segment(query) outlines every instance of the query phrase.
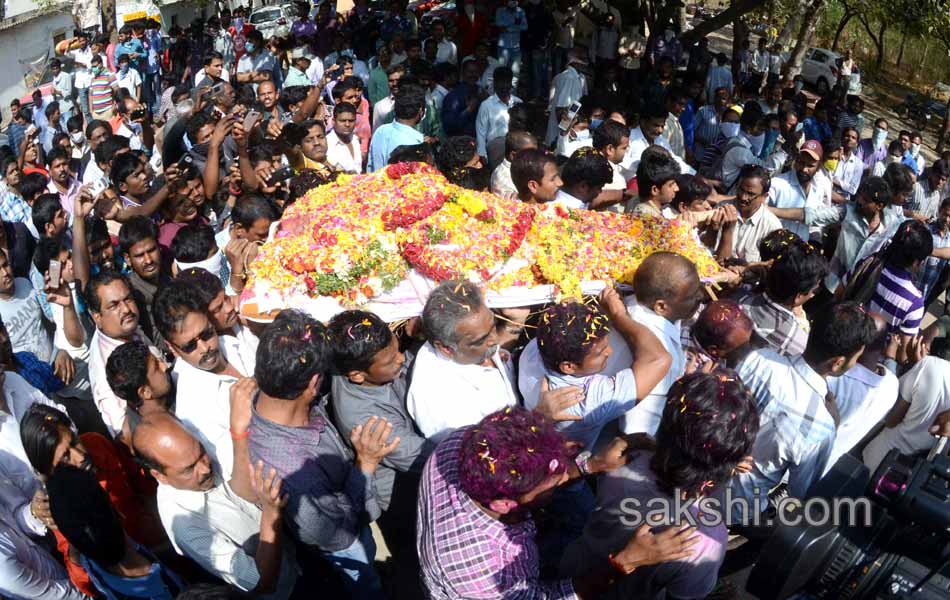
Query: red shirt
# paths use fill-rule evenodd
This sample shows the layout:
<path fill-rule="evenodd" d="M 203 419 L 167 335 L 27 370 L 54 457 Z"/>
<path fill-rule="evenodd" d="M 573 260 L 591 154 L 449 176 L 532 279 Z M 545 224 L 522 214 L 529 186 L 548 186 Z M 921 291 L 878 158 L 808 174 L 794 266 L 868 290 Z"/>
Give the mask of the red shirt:
<path fill-rule="evenodd" d="M 489 31 L 490 24 L 485 14 L 477 10 L 474 12 L 474 19 L 470 21 L 464 12 L 457 18 L 457 26 L 459 43 L 458 47 L 460 59 L 473 53 L 476 42 L 483 38 L 486 38 Z"/>
<path fill-rule="evenodd" d="M 371 112 L 368 100 L 363 96 L 357 112 L 354 132 L 360 140 L 361 151 L 364 157 L 368 156 L 368 149 L 372 135 L 371 116 Z"/>

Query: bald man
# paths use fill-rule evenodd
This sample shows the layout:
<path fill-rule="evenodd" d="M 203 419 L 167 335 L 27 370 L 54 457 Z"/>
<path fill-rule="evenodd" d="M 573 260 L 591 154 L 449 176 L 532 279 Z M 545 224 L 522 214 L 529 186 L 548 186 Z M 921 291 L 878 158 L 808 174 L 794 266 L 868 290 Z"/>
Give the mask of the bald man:
<path fill-rule="evenodd" d="M 672 363 L 667 374 L 653 390 L 624 416 L 623 429 L 625 433 L 646 433 L 654 435 L 659 424 L 669 387 L 685 373 L 686 355 L 681 338 L 681 322 L 692 317 L 696 312 L 703 297 L 701 283 L 695 267 L 691 261 L 677 254 L 668 252 L 659 252 L 651 255 L 642 262 L 635 275 L 633 284 L 635 295 L 624 299 L 628 312 L 632 319 L 644 325 L 656 335 L 672 358 Z M 612 353 L 603 372 L 612 375 L 629 366 L 632 360 L 629 348 L 613 327 L 609 336 Z"/>
<path fill-rule="evenodd" d="M 505 157 L 502 161 L 494 170 L 491 177 L 491 192 L 507 199 L 517 199 L 518 193 L 511 177 L 511 166 L 514 155 L 522 150 L 539 148 L 536 137 L 528 131 L 518 130 L 510 130 L 505 139 Z"/>
<path fill-rule="evenodd" d="M 285 542 L 281 539 L 282 511 L 287 499 L 280 494 L 281 480 L 271 471 L 266 478 L 259 463 L 249 483 L 258 506 L 240 497 L 232 487 L 236 481 L 226 482 L 215 469 L 204 447 L 170 414 L 153 413 L 143 418 L 133 434 L 133 446 L 137 456 L 159 483 L 157 499 L 161 521 L 177 552 L 189 557 L 210 573 L 232 585 L 257 597 L 279 599 L 289 598 L 296 582 L 298 569 L 292 554 L 285 555 Z M 244 380 L 236 393 L 254 391 L 253 380 Z"/>

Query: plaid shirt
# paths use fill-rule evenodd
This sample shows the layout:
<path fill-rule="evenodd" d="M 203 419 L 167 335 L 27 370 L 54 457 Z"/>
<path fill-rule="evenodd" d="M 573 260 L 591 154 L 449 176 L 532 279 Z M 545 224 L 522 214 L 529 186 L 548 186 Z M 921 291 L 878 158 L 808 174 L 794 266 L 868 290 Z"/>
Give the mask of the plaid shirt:
<path fill-rule="evenodd" d="M 794 498 L 805 498 L 809 487 L 823 474 L 832 450 L 836 432 L 835 420 L 828 408 L 829 401 L 833 404 L 826 381 L 806 363 L 803 357 L 783 357 L 770 350 L 754 350 L 738 365 L 737 373 L 748 388 L 758 408 L 760 420 L 760 428 L 751 451 L 754 461 L 752 472 L 740 474 L 730 483 L 737 497 L 741 496 L 752 502 L 757 496 L 761 510 L 768 508 L 767 493 L 788 477 L 788 492 Z"/>
<path fill-rule="evenodd" d="M 25 224 L 32 224 L 32 208 L 14 191 L 8 188 L 2 195 L 2 199 L 0 199 L 0 218 L 5 222 L 21 222 Z"/>
<path fill-rule="evenodd" d="M 925 260 L 917 281 L 917 288 L 920 290 L 925 301 L 927 300 L 933 288 L 937 283 L 940 276 L 949 261 L 931 256 Z M 930 225 L 933 242 L 933 248 L 936 249 L 950 247 L 950 231 L 941 233 L 939 227 L 935 224 Z"/>
<path fill-rule="evenodd" d="M 419 496 L 417 524 L 417 544 L 423 579 L 430 599 L 445 600 L 458 598 L 524 600 L 577 599 L 569 579 L 542 582 L 539 577 L 539 555 L 535 540 L 536 527 L 530 518 L 515 524 L 506 524 L 492 518 L 482 511 L 461 488 L 459 482 L 459 455 L 462 439 L 467 427 L 450 434 L 437 448 L 425 466 Z"/>
<path fill-rule="evenodd" d="M 754 334 L 753 343 L 759 347 L 768 347 L 784 356 L 800 356 L 804 351 L 808 336 L 807 321 L 799 320 L 791 310 L 771 300 L 764 293 L 758 294 L 751 294 L 744 297 L 740 300 L 740 305 L 753 322 L 753 330 Z"/>

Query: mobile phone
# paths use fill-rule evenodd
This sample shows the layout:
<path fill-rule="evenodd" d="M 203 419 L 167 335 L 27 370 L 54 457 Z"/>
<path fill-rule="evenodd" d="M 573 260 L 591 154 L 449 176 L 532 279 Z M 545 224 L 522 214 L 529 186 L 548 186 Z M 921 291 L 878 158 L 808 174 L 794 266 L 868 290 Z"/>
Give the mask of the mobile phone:
<path fill-rule="evenodd" d="M 146 108 L 141 108 L 131 111 L 130 116 L 131 120 L 136 120 L 145 118 L 146 114 Z"/>
<path fill-rule="evenodd" d="M 558 127 L 560 131 L 565 132 L 570 128 L 573 122 L 582 106 L 580 102 L 576 101 L 572 103 L 565 115 L 561 120 Z"/>
<path fill-rule="evenodd" d="M 89 189 L 91 194 L 94 199 L 103 191 L 108 187 L 102 179 L 97 179 L 91 183 Z"/>
<path fill-rule="evenodd" d="M 274 172 L 267 182 L 267 186 L 273 186 L 281 182 L 292 178 L 295 174 L 293 168 L 289 167 L 284 167 Z"/>
<path fill-rule="evenodd" d="M 61 281 L 61 273 L 62 265 L 59 260 L 54 259 L 50 261 L 49 270 L 49 285 L 54 289 L 59 288 Z"/>
<path fill-rule="evenodd" d="M 211 92 L 210 92 L 212 96 L 216 96 L 220 94 L 224 91 L 224 82 L 220 82 L 215 84 L 211 88 Z"/>
<path fill-rule="evenodd" d="M 178 162 L 177 165 L 180 169 L 182 169 L 189 165 L 193 163 L 193 157 L 189 154 L 185 153 L 182 157 Z"/>
<path fill-rule="evenodd" d="M 249 133 L 253 127 L 257 124 L 261 117 L 261 113 L 255 110 L 249 110 L 246 115 L 243 124 L 243 128 L 246 133 Z"/>

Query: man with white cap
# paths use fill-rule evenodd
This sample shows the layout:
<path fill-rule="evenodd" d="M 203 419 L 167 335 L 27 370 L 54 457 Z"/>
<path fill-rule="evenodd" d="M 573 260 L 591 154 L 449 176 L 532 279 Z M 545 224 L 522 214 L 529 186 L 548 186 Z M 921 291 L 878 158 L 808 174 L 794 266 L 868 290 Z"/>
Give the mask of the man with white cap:
<path fill-rule="evenodd" d="M 284 87 L 301 86 L 310 86 L 311 82 L 310 77 L 306 74 L 313 60 L 313 56 L 306 47 L 297 47 L 292 50 L 291 55 L 291 63 L 288 69 L 287 75 L 284 81 Z"/>

